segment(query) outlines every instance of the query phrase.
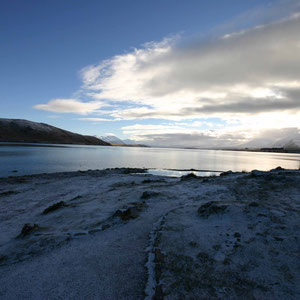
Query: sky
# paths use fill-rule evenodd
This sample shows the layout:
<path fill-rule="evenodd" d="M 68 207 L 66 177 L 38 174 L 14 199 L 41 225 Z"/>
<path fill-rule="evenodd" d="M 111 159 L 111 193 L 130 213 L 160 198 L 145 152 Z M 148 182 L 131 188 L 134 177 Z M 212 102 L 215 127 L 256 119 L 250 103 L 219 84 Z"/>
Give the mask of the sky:
<path fill-rule="evenodd" d="M 78 133 L 101 136 L 116 135 L 123 139 L 129 138 L 148 145 L 179 147 L 216 147 L 250 145 L 267 146 L 283 138 L 300 140 L 300 0 L 223 0 L 200 1 L 152 0 L 87 1 L 83 0 L 21 0 L 7 1 L 1 0 L 0 5 L 0 117 L 25 119 L 45 123 Z"/>

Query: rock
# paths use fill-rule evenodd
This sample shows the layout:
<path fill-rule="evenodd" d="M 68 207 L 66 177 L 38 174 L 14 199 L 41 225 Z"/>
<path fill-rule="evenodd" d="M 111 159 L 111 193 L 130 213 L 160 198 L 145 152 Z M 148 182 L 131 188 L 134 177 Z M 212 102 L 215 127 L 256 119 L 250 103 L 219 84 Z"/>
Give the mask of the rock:
<path fill-rule="evenodd" d="M 7 256 L 5 255 L 0 255 L 0 264 L 4 262 L 7 258 Z"/>
<path fill-rule="evenodd" d="M 197 255 L 197 257 L 200 261 L 202 264 L 207 263 L 213 263 L 214 261 L 214 259 L 209 256 L 210 255 L 204 252 L 199 252 Z"/>
<path fill-rule="evenodd" d="M 120 218 L 124 221 L 126 221 L 130 219 L 134 219 L 138 217 L 138 214 L 139 210 L 136 206 L 132 206 L 132 207 L 125 208 L 117 210 L 113 216 L 115 217 L 119 217 Z"/>
<path fill-rule="evenodd" d="M 0 197 L 8 196 L 13 195 L 19 193 L 16 191 L 8 191 L 0 193 Z"/>
<path fill-rule="evenodd" d="M 147 180 L 143 180 L 142 183 L 144 184 L 151 183 L 153 181 L 149 179 L 145 179 Z"/>
<path fill-rule="evenodd" d="M 189 173 L 189 174 L 181 176 L 181 181 L 193 179 L 195 179 L 200 178 L 198 176 L 193 173 Z"/>
<path fill-rule="evenodd" d="M 208 217 L 213 214 L 218 214 L 224 212 L 227 208 L 229 206 L 225 205 L 222 205 L 214 201 L 211 201 L 204 204 L 198 209 L 198 214 L 205 217 Z"/>
<path fill-rule="evenodd" d="M 257 170 L 253 170 L 252 172 L 251 170 L 250 176 L 255 178 L 258 177 L 265 175 L 264 174 L 264 172 Z"/>
<path fill-rule="evenodd" d="M 124 221 L 126 221 L 130 219 L 134 219 L 138 217 L 139 213 L 142 209 L 143 208 L 147 206 L 145 203 L 145 201 L 141 202 L 132 202 L 127 204 L 129 205 L 125 205 L 122 209 L 117 210 L 114 214 L 113 217 L 118 217 Z"/>
<path fill-rule="evenodd" d="M 34 231 L 36 231 L 42 228 L 39 225 L 31 223 L 26 223 L 23 227 L 21 231 L 20 237 L 21 236 L 26 236 L 30 234 Z"/>
<path fill-rule="evenodd" d="M 124 168 L 122 170 L 124 175 L 125 174 L 129 174 L 142 173 L 146 173 L 147 171 L 147 169 L 135 168 Z"/>
<path fill-rule="evenodd" d="M 251 207 L 257 207 L 260 205 L 256 202 L 252 202 L 248 205 Z"/>
<path fill-rule="evenodd" d="M 257 216 L 260 217 L 267 217 L 267 215 L 262 213 L 258 213 Z"/>
<path fill-rule="evenodd" d="M 277 168 L 270 170 L 273 171 L 282 171 L 285 169 L 280 166 L 277 167 Z"/>
<path fill-rule="evenodd" d="M 43 211 L 43 214 L 47 214 L 63 207 L 67 207 L 68 206 L 64 201 L 60 201 L 60 202 L 54 204 L 50 206 Z"/>
<path fill-rule="evenodd" d="M 74 236 L 82 236 L 87 234 L 83 232 L 78 232 L 80 233 L 75 233 Z"/>
<path fill-rule="evenodd" d="M 241 237 L 241 234 L 239 232 L 235 232 L 234 235 L 234 237 L 239 238 Z"/>
<path fill-rule="evenodd" d="M 80 195 L 76 196 L 75 197 L 70 200 L 72 201 L 77 200 L 83 197 Z"/>
<path fill-rule="evenodd" d="M 235 247 L 235 249 L 239 247 L 241 247 L 241 245 L 237 243 L 236 242 L 233 246 L 234 249 Z"/>
<path fill-rule="evenodd" d="M 100 229 L 92 229 L 88 231 L 89 234 L 93 234 L 101 231 Z"/>
<path fill-rule="evenodd" d="M 159 193 L 151 191 L 147 191 L 143 192 L 143 193 L 141 197 L 141 199 L 148 199 L 152 197 L 158 196 L 159 194 Z"/>
<path fill-rule="evenodd" d="M 188 243 L 190 244 L 189 245 L 192 247 L 197 247 L 197 242 L 193 241 L 192 241 Z"/>
<path fill-rule="evenodd" d="M 233 174 L 233 173 L 230 169 L 229 171 L 223 172 L 219 175 L 221 176 L 227 176 Z"/>
<path fill-rule="evenodd" d="M 109 224 L 104 224 L 106 225 L 102 225 L 101 229 L 104 230 L 105 230 L 111 227 Z"/>

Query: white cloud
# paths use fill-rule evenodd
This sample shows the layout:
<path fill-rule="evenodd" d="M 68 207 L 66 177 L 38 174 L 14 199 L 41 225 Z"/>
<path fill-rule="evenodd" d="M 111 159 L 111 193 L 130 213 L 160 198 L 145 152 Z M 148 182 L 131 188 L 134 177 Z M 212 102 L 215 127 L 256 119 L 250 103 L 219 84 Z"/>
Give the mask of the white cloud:
<path fill-rule="evenodd" d="M 133 119 L 161 118 L 172 120 L 182 120 L 191 118 L 218 117 L 224 118 L 273 113 L 279 111 L 288 115 L 300 111 L 300 103 L 299 99 L 300 91 L 299 81 L 300 73 L 300 39 L 299 35 L 300 17 L 293 14 L 293 16 L 282 21 L 249 29 L 238 34 L 228 34 L 226 39 L 220 38 L 204 43 L 192 43 L 181 47 L 177 39 L 167 39 L 159 43 L 152 43 L 142 48 L 126 54 L 116 56 L 97 65 L 87 67 L 81 71 L 85 89 L 93 91 L 93 97 L 105 101 L 105 99 L 122 103 L 133 103 L 135 107 L 112 110 L 111 117 L 128 120 Z"/>
<path fill-rule="evenodd" d="M 52 99 L 54 100 L 50 100 L 47 104 L 39 104 L 34 106 L 34 108 L 58 113 L 73 113 L 85 115 L 91 113 L 95 112 L 100 109 L 103 105 L 103 103 L 99 101 L 86 102 L 82 102 L 78 100 L 74 99 Z"/>
<path fill-rule="evenodd" d="M 240 22 L 247 21 L 245 26 L 235 31 L 230 30 L 232 23 L 219 36 L 204 40 L 187 41 L 178 36 L 164 39 L 163 41 L 149 43 L 124 54 L 114 56 L 97 64 L 86 67 L 80 71 L 82 79 L 82 88 L 78 95 L 87 97 L 89 101 L 84 102 L 74 99 L 55 99 L 46 104 L 39 104 L 34 108 L 63 113 L 95 114 L 91 117 L 79 119 L 85 121 L 95 121 L 163 119 L 173 123 L 149 125 L 136 124 L 122 127 L 123 133 L 136 140 L 164 145 L 175 145 L 178 138 L 182 144 L 195 139 L 212 145 L 225 144 L 240 144 L 261 135 L 266 130 L 289 128 L 300 128 L 300 17 L 300 1 L 286 0 L 273 7 L 269 6 L 263 10 L 257 10 L 240 18 Z M 252 20 L 267 20 L 259 25 Z M 224 122 L 215 125 L 215 117 Z M 99 110 L 104 106 L 110 106 L 110 110 Z"/>
<path fill-rule="evenodd" d="M 292 116 L 287 119 L 279 114 L 272 114 L 273 122 L 277 122 L 277 126 L 273 126 L 269 121 L 262 116 L 250 116 L 243 119 L 243 121 L 231 119 L 227 120 L 225 124 L 219 123 L 211 124 L 205 121 L 183 122 L 172 122 L 164 124 L 138 124 L 122 127 L 123 134 L 127 135 L 132 139 L 142 143 L 154 146 L 162 146 L 183 147 L 204 147 L 208 148 L 219 147 L 272 147 L 275 143 L 284 138 L 286 143 L 291 140 L 296 139 L 300 147 L 300 114 L 296 116 Z"/>
<path fill-rule="evenodd" d="M 138 124 L 126 126 L 124 126 L 120 129 L 122 129 L 124 134 L 144 136 L 145 135 L 151 134 L 156 133 L 154 134 L 179 133 L 196 133 L 194 132 L 200 133 L 204 131 L 204 130 L 203 126 L 207 126 L 209 127 L 216 126 L 208 122 L 202 121 L 204 122 L 197 121 L 193 121 L 195 122 L 187 123 L 171 123 L 158 125 L 146 124 Z"/>
<path fill-rule="evenodd" d="M 98 122 L 105 122 L 114 121 L 113 119 L 97 118 L 79 118 L 77 119 L 83 121 Z"/>
<path fill-rule="evenodd" d="M 240 127 L 234 128 L 225 128 L 214 130 L 194 130 L 190 128 L 176 128 L 166 127 L 165 129 L 161 128 L 149 127 L 142 130 L 136 130 L 132 127 L 122 133 L 129 134 L 131 139 L 143 144 L 147 144 L 152 146 L 167 147 L 188 147 L 211 148 L 243 148 L 247 147 L 251 148 L 272 147 L 281 147 L 292 142 L 300 147 L 300 132 L 299 128 L 293 127 L 289 128 L 271 129 L 241 128 Z"/>

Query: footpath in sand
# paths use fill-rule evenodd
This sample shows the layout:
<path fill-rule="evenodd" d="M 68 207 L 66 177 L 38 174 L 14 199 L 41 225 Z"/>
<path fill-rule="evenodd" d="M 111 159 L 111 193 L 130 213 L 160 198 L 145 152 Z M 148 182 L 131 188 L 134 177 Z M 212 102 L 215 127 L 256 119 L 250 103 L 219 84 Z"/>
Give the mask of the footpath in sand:
<path fill-rule="evenodd" d="M 279 168 L 268 172 L 234 173 L 228 172 L 219 177 L 200 178 L 191 175 L 180 178 L 161 177 L 148 174 L 135 174 L 144 170 L 125 169 L 47 174 L 0 179 L 0 299 L 299 299 L 300 291 L 300 170 L 283 170 Z"/>

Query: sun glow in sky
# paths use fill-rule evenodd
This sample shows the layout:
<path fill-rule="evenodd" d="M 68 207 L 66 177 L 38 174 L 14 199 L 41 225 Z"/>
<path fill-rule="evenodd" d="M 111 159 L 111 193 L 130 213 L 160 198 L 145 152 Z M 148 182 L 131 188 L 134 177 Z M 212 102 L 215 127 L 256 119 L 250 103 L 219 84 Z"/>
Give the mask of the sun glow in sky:
<path fill-rule="evenodd" d="M 299 139 L 300 115 L 300 0 L 278 1 L 209 1 L 156 1 L 98 1 L 93 2 L 83 1 L 45 1 L 46 7 L 35 1 L 14 1 L 2 4 L 1 17 L 1 85 L 0 98 L 2 109 L 1 117 L 22 118 L 46 123 L 81 133 L 101 136 L 108 132 L 123 138 L 129 138 L 148 145 L 214 147 L 245 145 L 254 140 L 264 141 L 277 140 L 283 136 Z"/>

